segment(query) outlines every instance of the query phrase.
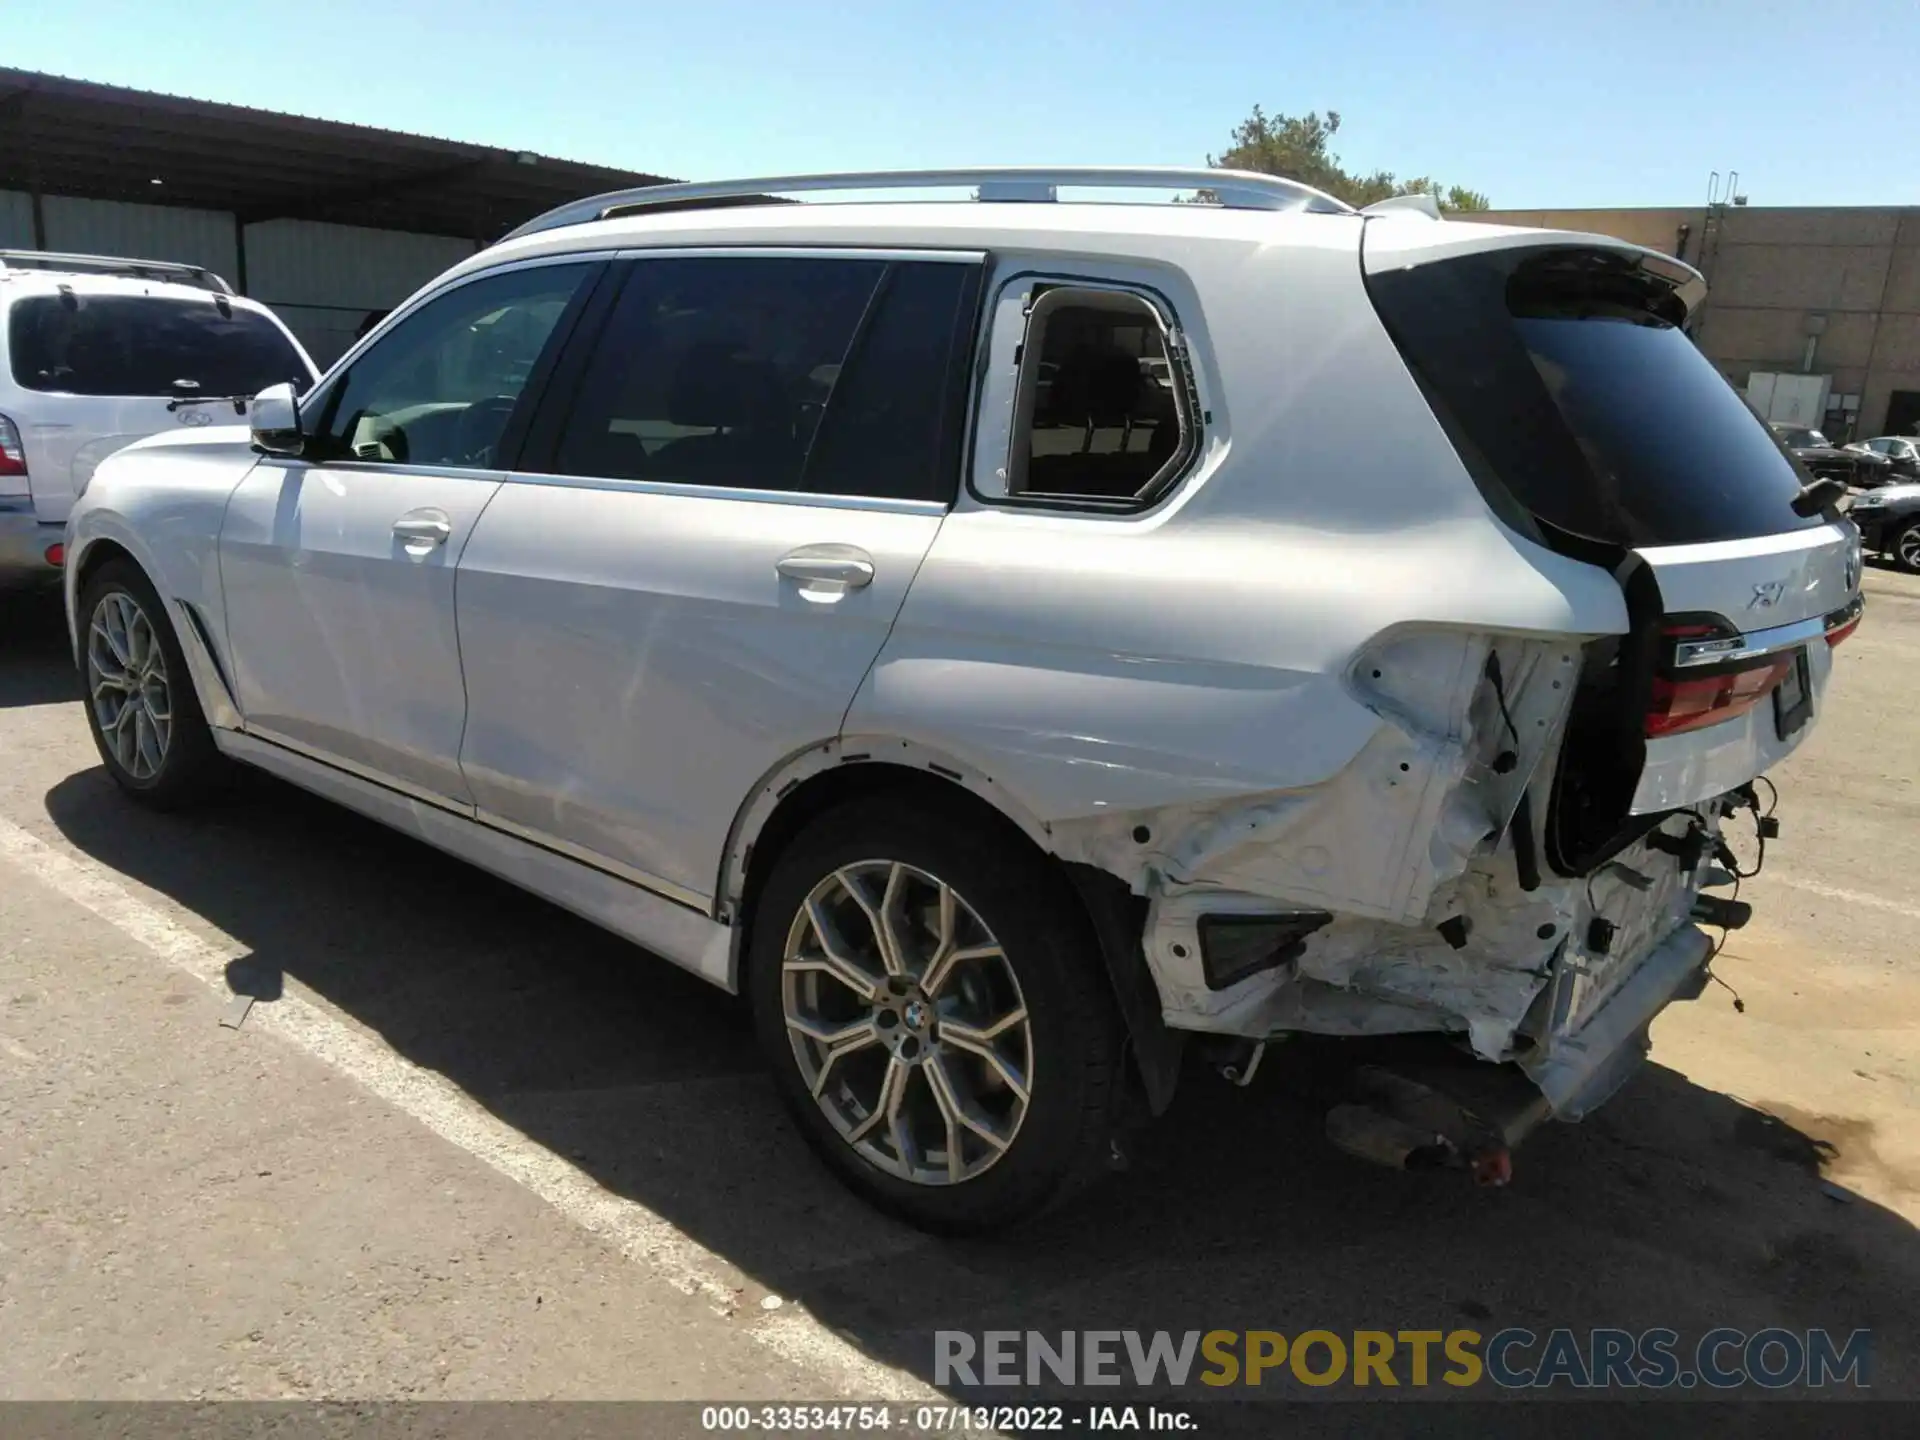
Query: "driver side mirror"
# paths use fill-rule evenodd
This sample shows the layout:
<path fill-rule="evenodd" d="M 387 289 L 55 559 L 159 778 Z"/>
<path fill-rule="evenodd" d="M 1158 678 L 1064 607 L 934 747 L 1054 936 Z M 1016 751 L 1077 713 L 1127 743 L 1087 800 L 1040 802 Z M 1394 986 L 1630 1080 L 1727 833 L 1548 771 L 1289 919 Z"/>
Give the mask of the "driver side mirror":
<path fill-rule="evenodd" d="M 302 432 L 298 403 L 293 385 L 282 382 L 257 394 L 250 407 L 252 447 L 258 452 L 269 455 L 298 456 L 304 452 L 306 438 Z"/>

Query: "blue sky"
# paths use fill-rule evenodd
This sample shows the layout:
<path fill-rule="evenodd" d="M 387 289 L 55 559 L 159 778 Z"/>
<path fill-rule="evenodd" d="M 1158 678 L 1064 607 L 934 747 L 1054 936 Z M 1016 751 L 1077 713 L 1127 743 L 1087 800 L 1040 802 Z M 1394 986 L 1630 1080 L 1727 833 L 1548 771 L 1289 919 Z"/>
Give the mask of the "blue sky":
<path fill-rule="evenodd" d="M 1471 185 L 1510 207 L 1699 204 L 1712 171 L 1737 170 L 1752 204 L 1920 204 L 1920 5 L 1911 0 L 1665 0 L 1390 3 L 1386 0 L 1161 0 L 1059 0 L 802 4 L 766 0 L 332 0 L 305 6 L 201 0 L 184 9 L 128 0 L 0 0 L 0 63 L 149 89 L 470 140 L 693 179 L 814 170 L 998 163 L 1202 163 L 1255 104 L 1290 113 L 1337 108 L 1344 117 L 1337 148 L 1350 168 L 1386 168 Z"/>

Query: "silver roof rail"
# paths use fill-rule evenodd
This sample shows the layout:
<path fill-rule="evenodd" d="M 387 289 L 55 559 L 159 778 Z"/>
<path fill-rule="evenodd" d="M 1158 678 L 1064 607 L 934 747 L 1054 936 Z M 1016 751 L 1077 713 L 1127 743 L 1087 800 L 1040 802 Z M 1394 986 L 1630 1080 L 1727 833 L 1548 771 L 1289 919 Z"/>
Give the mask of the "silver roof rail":
<path fill-rule="evenodd" d="M 1353 214 L 1352 207 L 1312 187 L 1267 174 L 1191 167 L 1004 167 L 980 169 L 944 169 L 809 175 L 645 186 L 604 193 L 559 206 L 519 226 L 503 238 L 510 239 L 617 215 L 650 211 L 776 203 L 784 196 L 798 193 L 906 189 L 974 188 L 980 200 L 1052 201 L 1061 187 L 1203 191 L 1224 208 L 1275 211 L 1306 210 L 1327 213 Z"/>
<path fill-rule="evenodd" d="M 234 291 L 225 279 L 206 268 L 186 263 L 60 252 L 10 249 L 0 249 L 0 269 L 33 269 L 59 272 L 118 275 L 192 285 L 218 294 L 233 295 Z"/>

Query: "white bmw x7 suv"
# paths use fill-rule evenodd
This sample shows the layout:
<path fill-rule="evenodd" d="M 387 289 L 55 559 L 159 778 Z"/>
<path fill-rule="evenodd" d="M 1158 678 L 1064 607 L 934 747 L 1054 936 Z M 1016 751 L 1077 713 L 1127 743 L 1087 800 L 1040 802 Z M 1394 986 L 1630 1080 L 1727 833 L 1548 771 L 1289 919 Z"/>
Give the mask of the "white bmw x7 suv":
<path fill-rule="evenodd" d="M 1366 1067 L 1328 1125 L 1349 1149 L 1403 1162 L 1454 1157 L 1498 1179 L 1505 1146 L 1540 1118 L 1579 1119 L 1642 1059 L 1652 1017 L 1704 984 L 1713 929 L 1741 922 L 1722 822 L 1751 806 L 1756 778 L 1805 739 L 1860 606 L 1858 536 L 1691 343 L 1684 326 L 1705 287 L 1674 259 L 1598 236 L 1457 223 L 1393 203 L 1361 213 L 1299 184 L 1224 171 L 899 172 L 660 187 L 591 198 L 536 219 L 416 294 L 297 400 L 285 386 L 256 397 L 250 424 L 146 439 L 104 462 L 71 516 L 66 593 L 89 722 L 114 780 L 157 806 L 198 799 L 228 761 L 262 768 L 474 862 L 750 999 L 767 1060 L 805 1136 L 867 1198 L 936 1230 L 992 1228 L 1059 1200 L 1110 1160 L 1115 1123 L 1165 1110 L 1190 1041 L 1242 1078 L 1268 1042 L 1303 1033 L 1430 1047 L 1440 1071 Z M 1508 1083 L 1499 1105 L 1428 1077 L 1457 1069 Z M 959 203 L 887 191 L 969 187 Z M 1209 203 L 1147 203 L 1182 188 Z"/>

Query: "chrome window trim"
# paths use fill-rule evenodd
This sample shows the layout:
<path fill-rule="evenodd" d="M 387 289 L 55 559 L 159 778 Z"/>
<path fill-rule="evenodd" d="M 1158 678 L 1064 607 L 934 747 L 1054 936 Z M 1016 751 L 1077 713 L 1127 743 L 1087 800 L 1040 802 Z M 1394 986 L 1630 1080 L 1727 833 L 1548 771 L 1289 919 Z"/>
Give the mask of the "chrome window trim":
<path fill-rule="evenodd" d="M 1828 628 L 1827 617 L 1821 616 L 1769 629 L 1716 639 L 1683 642 L 1676 646 L 1673 667 L 1677 669 L 1729 663 L 1763 656 L 1792 648 L 1824 637 Z"/>
<path fill-rule="evenodd" d="M 259 465 L 281 468 L 320 469 L 330 472 L 353 473 L 376 473 L 394 475 L 453 478 L 499 482 L 511 473 L 495 468 L 473 468 L 439 465 L 416 465 L 364 460 L 340 460 L 314 461 L 295 456 L 260 456 Z"/>
<path fill-rule="evenodd" d="M 838 495 L 824 492 L 806 492 L 703 485 L 698 483 L 552 474 L 543 472 L 514 471 L 510 472 L 457 472 L 463 474 L 500 474 L 502 483 L 678 496 L 859 511 L 934 516 L 944 516 L 952 507 L 946 502 Z"/>

